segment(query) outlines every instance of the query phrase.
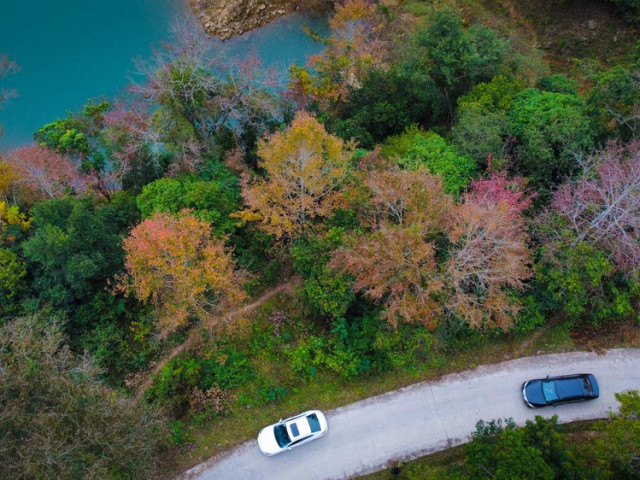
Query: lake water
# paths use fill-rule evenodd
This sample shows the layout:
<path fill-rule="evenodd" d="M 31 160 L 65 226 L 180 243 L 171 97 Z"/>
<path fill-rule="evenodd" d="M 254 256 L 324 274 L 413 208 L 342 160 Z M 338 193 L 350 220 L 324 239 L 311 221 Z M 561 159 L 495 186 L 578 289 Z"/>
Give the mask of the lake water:
<path fill-rule="evenodd" d="M 134 68 L 132 58 L 150 56 L 151 46 L 169 38 L 170 25 L 173 20 L 189 13 L 185 0 L 0 0 L 0 50 L 20 65 L 21 71 L 0 81 L 0 87 L 17 89 L 19 97 L 13 99 L 0 110 L 0 123 L 4 128 L 4 134 L 0 141 L 0 149 L 4 151 L 30 142 L 32 134 L 40 127 L 71 112 L 77 112 L 90 98 L 113 97 L 126 86 Z M 323 48 L 303 33 L 302 25 L 307 24 L 313 29 L 323 32 L 328 30 L 326 19 L 291 15 L 280 19 L 262 28 L 224 42 L 216 42 L 217 48 L 222 54 L 233 56 L 255 51 L 268 64 L 284 72 L 291 63 L 304 64 L 308 55 L 317 53 Z"/>

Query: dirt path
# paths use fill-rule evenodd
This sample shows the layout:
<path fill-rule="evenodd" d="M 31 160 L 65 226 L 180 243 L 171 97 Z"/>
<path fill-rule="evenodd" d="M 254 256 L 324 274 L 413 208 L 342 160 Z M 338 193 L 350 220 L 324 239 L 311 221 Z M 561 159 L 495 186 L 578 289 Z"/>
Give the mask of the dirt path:
<path fill-rule="evenodd" d="M 561 319 L 557 317 L 546 323 L 543 327 L 539 329 L 530 335 L 520 344 L 518 348 L 514 353 L 513 357 L 518 358 L 522 356 L 531 345 L 532 345 L 542 337 L 552 328 L 559 324 Z"/>
<path fill-rule="evenodd" d="M 154 375 L 158 373 L 167 363 L 190 347 L 196 344 L 200 340 L 199 331 L 202 328 L 207 328 L 208 324 L 203 324 L 192 329 L 185 341 L 176 347 L 167 355 L 158 361 L 151 370 L 147 371 L 144 375 L 145 379 L 137 386 L 133 401 L 137 403 L 141 400 L 145 392 L 151 385 Z M 225 323 L 254 310 L 258 308 L 278 293 L 285 292 L 291 292 L 298 279 L 295 278 L 269 289 L 251 303 L 228 312 L 222 316 Z"/>

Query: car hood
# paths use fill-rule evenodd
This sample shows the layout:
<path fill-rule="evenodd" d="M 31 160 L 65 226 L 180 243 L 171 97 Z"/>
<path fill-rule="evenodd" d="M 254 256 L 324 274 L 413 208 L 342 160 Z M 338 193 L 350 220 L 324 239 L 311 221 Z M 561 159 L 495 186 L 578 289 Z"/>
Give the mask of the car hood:
<path fill-rule="evenodd" d="M 542 382 L 538 380 L 528 382 L 524 388 L 524 392 L 527 400 L 530 404 L 544 405 L 547 403 L 543 395 Z"/>
<path fill-rule="evenodd" d="M 266 427 L 261 430 L 258 436 L 258 444 L 261 451 L 266 455 L 273 455 L 281 452 L 282 448 L 278 444 L 275 438 L 274 429 L 273 424 L 272 426 Z"/>

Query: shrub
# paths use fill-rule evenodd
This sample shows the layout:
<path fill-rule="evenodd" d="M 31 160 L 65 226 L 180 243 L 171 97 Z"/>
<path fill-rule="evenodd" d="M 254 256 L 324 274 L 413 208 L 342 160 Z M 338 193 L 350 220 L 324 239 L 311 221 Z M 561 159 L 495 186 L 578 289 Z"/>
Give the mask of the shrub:
<path fill-rule="evenodd" d="M 592 147 L 592 134 L 590 122 L 584 110 L 581 99 L 574 95 L 528 89 L 517 95 L 509 112 L 509 132 L 517 138 L 515 150 L 517 165 L 523 175 L 529 177 L 538 189 L 550 189 L 575 173 L 579 168 L 576 155 Z"/>
<path fill-rule="evenodd" d="M 417 133 L 414 137 L 414 141 L 406 153 L 398 159 L 398 163 L 404 168 L 410 170 L 415 170 L 419 168 L 425 168 L 433 174 L 440 175 L 444 183 L 444 191 L 450 194 L 459 195 L 476 175 L 476 167 L 474 162 L 470 157 L 460 154 L 441 137 L 435 133 L 429 132 L 425 134 Z"/>

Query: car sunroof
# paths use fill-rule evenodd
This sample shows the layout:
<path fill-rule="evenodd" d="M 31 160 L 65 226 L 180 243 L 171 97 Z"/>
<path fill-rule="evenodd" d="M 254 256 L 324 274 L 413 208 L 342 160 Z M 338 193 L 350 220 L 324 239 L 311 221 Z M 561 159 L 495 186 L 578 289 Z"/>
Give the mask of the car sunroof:
<path fill-rule="evenodd" d="M 296 437 L 300 435 L 299 430 L 296 423 L 292 423 L 290 426 L 291 431 L 294 437 Z"/>

